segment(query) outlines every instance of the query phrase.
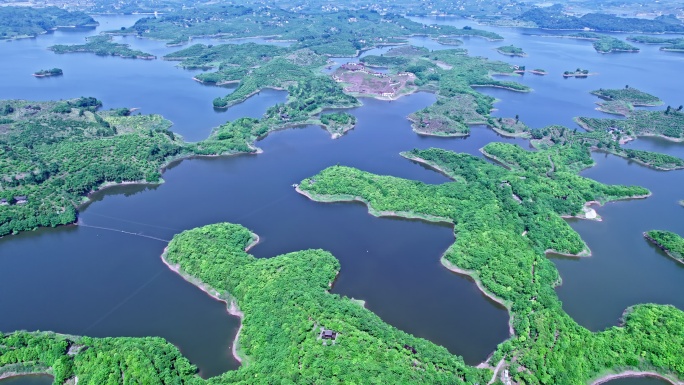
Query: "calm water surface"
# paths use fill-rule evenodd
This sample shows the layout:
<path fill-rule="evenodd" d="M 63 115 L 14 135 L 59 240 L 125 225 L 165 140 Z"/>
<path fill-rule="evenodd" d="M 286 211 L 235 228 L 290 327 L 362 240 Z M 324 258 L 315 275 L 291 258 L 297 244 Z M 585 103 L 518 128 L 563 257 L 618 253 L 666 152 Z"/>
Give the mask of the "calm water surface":
<path fill-rule="evenodd" d="M 506 139 L 483 127 L 475 127 L 468 139 L 421 137 L 412 132 L 405 116 L 434 102 L 434 95 L 416 94 L 390 103 L 363 99 L 364 106 L 351 111 L 358 119 L 357 128 L 338 140 L 316 126 L 278 132 L 257 143 L 264 154 L 188 160 L 172 165 L 163 176 L 167 183 L 156 187 L 118 187 L 99 193 L 81 213 L 79 226 L 45 229 L 0 239 L 0 257 L 4 279 L 0 282 L 0 307 L 13 316 L 0 318 L 0 330 L 45 330 L 97 336 L 162 336 L 177 346 L 207 377 L 238 367 L 228 350 L 239 323 L 225 312 L 225 307 L 168 270 L 159 259 L 166 242 L 86 226 L 128 231 L 167 240 L 182 230 L 222 221 L 241 223 L 260 235 L 263 242 L 252 250 L 258 258 L 309 248 L 329 249 L 343 264 L 332 292 L 366 300 L 366 306 L 394 326 L 444 346 L 473 364 L 483 360 L 507 335 L 507 312 L 483 296 L 469 279 L 448 272 L 439 263 L 440 256 L 453 241 L 453 228 L 415 221 L 371 217 L 364 205 L 314 203 L 294 192 L 290 185 L 336 163 L 430 183 L 444 183 L 446 178 L 400 157 L 398 152 L 416 148 L 439 147 L 480 156 L 478 149 L 492 141 L 506 141 L 528 147 L 527 141 Z M 595 255 L 584 259 L 554 259 L 564 280 L 558 291 L 566 310 L 581 324 L 593 330 L 616 324 L 625 307 L 642 302 L 671 303 L 683 309 L 684 269 L 643 240 L 641 232 L 659 227 L 684 234 L 683 209 L 675 203 L 684 197 L 684 172 L 657 172 L 606 154 L 594 154 L 598 165 L 582 174 L 606 183 L 641 184 L 655 193 L 650 199 L 609 204 L 597 210 L 604 222 L 572 221 Z M 135 17 L 100 17 L 98 30 L 59 32 L 33 39 L 1 44 L 7 60 L 0 61 L 0 98 L 57 99 L 86 95 L 101 98 L 106 107 L 141 107 L 141 113 L 160 113 L 174 122 L 174 130 L 190 141 L 205 139 L 213 127 L 241 116 L 259 117 L 269 106 L 285 100 L 286 93 L 266 91 L 226 111 L 213 110 L 211 100 L 232 91 L 227 88 L 203 86 L 190 79 L 198 72 L 177 69 L 173 62 L 101 58 L 90 54 L 56 55 L 44 49 L 55 43 L 82 43 L 84 36 L 133 24 Z M 492 49 L 502 44 L 466 39 L 465 48 L 478 55 L 544 68 L 550 75 L 517 77 L 535 90 L 527 94 L 498 90 L 485 91 L 499 99 L 497 115 L 519 117 L 533 127 L 562 123 L 573 128 L 572 116 L 606 116 L 593 108 L 597 99 L 587 92 L 593 89 L 631 85 L 656 94 L 670 104 L 681 105 L 672 77 L 684 58 L 648 49 L 637 55 L 598 55 L 586 41 L 526 36 L 526 30 L 502 29 L 508 43 L 522 46 L 530 56 L 512 61 Z M 163 43 L 128 37 L 118 39 L 159 56 L 179 48 L 166 48 Z M 634 148 L 667 148 L 661 151 L 684 157 L 684 145 L 638 140 Z M 583 67 L 602 74 L 585 80 L 564 79 L 559 75 L 569 67 Z M 35 79 L 31 71 L 53 67 L 65 69 L 63 78 Z M 413 42 L 437 49 L 431 40 L 415 38 Z M 655 63 L 660 67 L 653 75 L 644 71 Z"/>
<path fill-rule="evenodd" d="M 5 385 L 51 385 L 53 382 L 53 377 L 44 375 L 26 375 L 28 376 L 23 376 L 8 378 L 10 379 L 0 380 L 0 384 Z"/>

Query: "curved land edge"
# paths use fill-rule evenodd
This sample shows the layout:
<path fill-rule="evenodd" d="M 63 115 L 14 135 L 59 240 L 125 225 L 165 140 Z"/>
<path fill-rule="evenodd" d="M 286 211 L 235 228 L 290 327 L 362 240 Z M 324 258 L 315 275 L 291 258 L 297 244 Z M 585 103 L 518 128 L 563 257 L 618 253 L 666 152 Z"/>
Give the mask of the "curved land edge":
<path fill-rule="evenodd" d="M 494 88 L 498 88 L 516 92 L 526 93 L 534 91 L 530 88 L 522 89 L 518 89 L 510 87 L 500 85 L 496 84 L 488 85 L 490 84 L 473 84 L 469 86 L 471 87 L 475 87 L 482 88 L 487 87 Z M 505 74 L 508 75 L 510 74 Z"/>
<path fill-rule="evenodd" d="M 297 192 L 313 201 L 325 203 L 346 202 L 361 202 L 365 204 L 368 209 L 369 214 L 378 217 L 397 217 L 409 219 L 418 219 L 428 221 L 428 222 L 454 224 L 452 220 L 445 218 L 415 214 L 407 212 L 380 211 L 373 209 L 369 203 L 360 197 L 344 196 L 330 196 L 314 194 L 301 190 L 298 185 L 295 189 Z M 511 304 L 498 297 L 486 290 L 478 276 L 475 272 L 462 269 L 453 264 L 445 258 L 446 252 L 440 257 L 440 263 L 449 270 L 455 273 L 466 276 L 473 280 L 480 291 L 487 297 L 494 302 L 506 308 L 509 316 L 508 324 L 509 328 L 509 337 L 514 336 L 513 321 L 513 316 L 511 310 Z M 489 367 L 488 358 L 479 366 Z M 494 377 L 497 375 L 495 371 Z"/>
<path fill-rule="evenodd" d="M 646 239 L 662 250 L 664 252 L 672 259 L 682 264 L 684 264 L 684 259 L 677 258 L 671 251 L 662 244 L 653 238 L 649 235 L 648 236 L 648 232 L 644 232 L 643 235 Z"/>
<path fill-rule="evenodd" d="M 616 379 L 632 377 L 648 377 L 657 378 L 665 381 L 673 385 L 684 385 L 684 382 L 676 380 L 670 377 L 664 375 L 660 373 L 647 371 L 638 371 L 628 370 L 619 373 L 607 374 L 597 379 L 590 383 L 590 385 L 596 385 L 603 384 Z"/>
<path fill-rule="evenodd" d="M 218 290 L 203 282 L 199 279 L 189 274 L 182 270 L 179 264 L 173 265 L 168 262 L 166 258 L 168 245 L 161 255 L 161 260 L 169 269 L 213 298 L 227 305 L 227 312 L 231 315 L 238 317 L 240 320 L 240 325 L 233 341 L 231 350 L 233 357 L 240 363 L 248 364 L 248 357 L 241 352 L 239 345 L 239 337 L 243 327 L 244 314 L 239 308 L 237 302 L 229 293 L 221 294 Z M 245 249 L 246 252 L 258 244 L 260 240 L 259 236 L 255 233 L 251 233 L 253 240 Z"/>

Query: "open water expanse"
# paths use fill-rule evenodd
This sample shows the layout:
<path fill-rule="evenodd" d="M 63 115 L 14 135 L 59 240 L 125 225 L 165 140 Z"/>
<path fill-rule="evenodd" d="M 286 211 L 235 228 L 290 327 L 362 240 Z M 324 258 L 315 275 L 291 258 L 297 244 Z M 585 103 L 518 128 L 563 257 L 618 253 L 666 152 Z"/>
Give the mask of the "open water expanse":
<path fill-rule="evenodd" d="M 362 204 L 326 204 L 313 202 L 296 193 L 291 185 L 335 163 L 435 184 L 447 181 L 446 177 L 399 157 L 399 152 L 415 148 L 439 147 L 479 155 L 478 149 L 492 141 L 507 141 L 529 148 L 527 140 L 502 138 L 485 127 L 474 127 L 469 138 L 424 138 L 413 133 L 405 116 L 434 102 L 434 94 L 419 93 L 391 102 L 363 99 L 364 106 L 352 110 L 358 126 L 337 141 L 318 126 L 279 131 L 257 143 L 264 154 L 185 160 L 170 166 L 163 176 L 166 183 L 156 187 L 120 186 L 95 194 L 93 202 L 82 209 L 78 226 L 44 229 L 0 239 L 0 260 L 3 278 L 0 282 L 0 331 L 43 330 L 98 336 L 162 336 L 177 346 L 208 377 L 239 367 L 230 354 L 230 345 L 238 327 L 238 319 L 227 314 L 224 303 L 217 302 L 167 269 L 159 258 L 168 240 L 182 230 L 223 221 L 240 223 L 260 235 L 262 242 L 251 251 L 259 258 L 307 248 L 324 248 L 341 260 L 342 269 L 332 292 L 365 300 L 366 306 L 391 325 L 444 346 L 473 365 L 483 361 L 508 334 L 508 312 L 482 295 L 471 280 L 445 270 L 438 259 L 453 241 L 452 227 L 407 220 L 371 217 Z M 675 263 L 643 238 L 642 231 L 664 229 L 684 234 L 684 209 L 676 203 L 684 197 L 684 171 L 658 172 L 613 156 L 595 153 L 597 165 L 582 174 L 605 183 L 639 184 L 654 192 L 649 199 L 613 203 L 597 208 L 603 222 L 570 220 L 594 253 L 590 258 L 554 258 L 564 282 L 557 291 L 568 313 L 585 327 L 595 331 L 617 324 L 626 306 L 646 302 L 672 304 L 684 310 L 684 265 Z M 138 107 L 142 113 L 159 113 L 174 122 L 173 130 L 191 142 L 204 139 L 217 125 L 242 116 L 259 117 L 272 104 L 285 101 L 286 92 L 265 91 L 225 111 L 213 110 L 211 100 L 231 92 L 231 88 L 204 86 L 191 79 L 196 72 L 175 68 L 175 62 L 135 60 L 80 54 L 57 55 L 45 49 L 52 44 L 82 43 L 85 36 L 134 24 L 136 16 L 101 16 L 98 29 L 61 31 L 31 39 L 0 43 L 0 99 L 51 100 L 95 95 L 106 107 Z M 575 129 L 573 116 L 607 116 L 594 110 L 596 99 L 589 90 L 633 86 L 661 97 L 669 105 L 684 104 L 679 88 L 684 54 L 660 52 L 655 46 L 640 45 L 642 53 L 601 55 L 587 41 L 535 36 L 535 30 L 486 28 L 506 36 L 504 43 L 466 38 L 464 48 L 477 55 L 548 70 L 549 76 L 524 75 L 515 79 L 535 89 L 526 94 L 496 89 L 478 89 L 499 99 L 495 116 L 518 116 L 533 128 L 559 123 Z M 629 145 L 684 157 L 684 144 L 641 139 Z M 117 39 L 160 57 L 175 50 L 159 42 L 128 37 Z M 530 56 L 511 59 L 493 50 L 506 43 L 522 47 Z M 586 79 L 563 79 L 561 73 L 579 67 L 600 73 Z M 34 70 L 61 67 L 65 76 L 39 79 L 30 76 Z M 50 383 L 47 377 L 9 379 L 2 384 L 22 385 Z M 647 385 L 661 383 L 650 379 L 622 379 L 610 384 Z M 449 48 L 419 36 L 410 42 L 433 49 Z M 463 26 L 461 19 L 417 19 Z M 156 237 L 160 240 L 120 232 Z"/>

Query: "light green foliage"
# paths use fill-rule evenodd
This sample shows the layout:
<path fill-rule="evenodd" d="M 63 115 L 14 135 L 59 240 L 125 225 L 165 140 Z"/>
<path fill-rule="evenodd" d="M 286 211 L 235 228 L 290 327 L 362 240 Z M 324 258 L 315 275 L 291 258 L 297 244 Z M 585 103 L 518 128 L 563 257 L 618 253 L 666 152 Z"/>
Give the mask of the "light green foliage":
<path fill-rule="evenodd" d="M 579 123 L 591 130 L 596 130 L 605 131 L 613 129 L 618 131 L 624 135 L 631 135 L 640 136 L 653 135 L 662 136 L 673 139 L 684 139 L 684 112 L 678 111 L 669 107 L 667 111 L 650 111 L 640 110 L 634 111 L 625 119 L 611 119 L 589 118 L 584 117 L 578 118 Z"/>
<path fill-rule="evenodd" d="M 638 52 L 640 49 L 634 46 L 616 38 L 607 36 L 604 36 L 599 39 L 593 43 L 595 50 L 600 53 L 621 52 Z"/>
<path fill-rule="evenodd" d="M 345 56 L 356 55 L 359 50 L 371 48 L 384 44 L 397 42 L 397 38 L 413 34 L 482 36 L 492 39 L 502 39 L 498 34 L 474 29 L 460 29 L 449 26 L 434 26 L 426 30 L 422 24 L 392 13 L 382 14 L 366 9 L 325 12 L 313 11 L 303 12 L 288 11 L 272 7 L 253 7 L 225 5 L 208 5 L 170 13 L 157 18 L 147 18 L 139 20 L 136 24 L 120 33 L 170 40 L 174 43 L 186 42 L 190 36 L 209 36 L 218 35 L 230 38 L 240 38 L 262 36 L 276 36 L 281 39 L 294 40 L 294 48 L 309 48 L 319 54 L 334 56 Z"/>
<path fill-rule="evenodd" d="M 533 130 L 531 133 L 533 140 L 532 142 L 535 147 L 544 149 L 555 144 L 567 144 L 574 143 L 595 150 L 605 151 L 619 156 L 637 161 L 654 168 L 664 170 L 670 170 L 684 168 L 684 160 L 670 155 L 647 151 L 622 148 L 621 141 L 631 138 L 632 132 L 624 132 L 620 130 L 609 126 L 604 128 L 593 130 L 589 128 L 589 132 L 577 132 L 577 130 L 570 130 L 561 126 L 552 126 L 537 130 Z M 577 121 L 584 126 L 583 121 L 584 118 L 577 118 Z"/>
<path fill-rule="evenodd" d="M 125 109 L 97 112 L 102 103 L 98 99 L 86 97 L 62 102 L 31 102 L 20 100 L 0 101 L 0 105 L 4 105 L 0 112 L 4 117 L 0 126 L 0 198 L 8 200 L 9 204 L 0 206 L 0 235 L 32 229 L 41 226 L 55 226 L 74 222 L 76 218 L 76 209 L 85 195 L 106 183 L 135 182 L 147 182 L 158 183 L 160 179 L 160 167 L 171 159 L 192 154 L 193 147 L 187 145 L 169 130 L 171 123 L 157 115 L 142 115 L 130 116 L 130 110 Z M 232 143 L 226 143 L 218 153 L 226 152 Z M 15 197 L 27 196 L 27 202 L 19 202 Z"/>
<path fill-rule="evenodd" d="M 0 7 L 0 40 L 22 37 L 33 37 L 45 33 L 58 27 L 67 27 L 74 26 L 78 27 L 93 26 L 97 25 L 96 21 L 85 13 L 77 11 L 71 12 L 55 7 L 37 8 L 21 6 L 20 7 L 6 6 Z"/>
<path fill-rule="evenodd" d="M 424 134 L 449 136 L 454 135 L 467 135 L 470 131 L 468 125 L 477 124 L 485 124 L 487 121 L 485 109 L 478 108 L 478 101 L 485 106 L 493 101 L 486 96 L 472 92 L 473 93 L 457 94 L 449 98 L 439 97 L 436 102 L 432 105 L 414 113 L 409 116 L 413 127 L 416 132 Z"/>
<path fill-rule="evenodd" d="M 564 312 L 553 288 L 561 281 L 554 265 L 543 255 L 548 249 L 575 254 L 585 250 L 585 244 L 560 216 L 579 214 L 585 202 L 593 200 L 603 202 L 646 194 L 647 190 L 639 187 L 607 186 L 577 175 L 577 170 L 593 164 L 587 149 L 578 145 L 557 145 L 544 150 L 529 153 L 515 145 L 492 143 L 483 148 L 484 153 L 507 167 L 497 166 L 472 156 L 435 149 L 411 151 L 403 155 L 411 159 L 420 160 L 454 178 L 455 182 L 433 185 L 392 177 L 375 175 L 347 167 L 335 166 L 301 182 L 300 188 L 316 199 L 328 201 L 347 200 L 356 197 L 366 202 L 373 213 L 391 212 L 414 217 L 441 217 L 454 222 L 456 241 L 444 255 L 447 263 L 464 270 L 481 282 L 486 291 L 502 299 L 510 309 L 515 336 L 499 346 L 494 359 L 505 358 L 513 381 L 523 384 L 575 384 L 586 383 L 608 371 L 631 369 L 650 370 L 684 378 L 684 358 L 679 352 L 684 343 L 684 313 L 671 306 L 639 305 L 626 312 L 623 327 L 612 327 L 600 333 L 592 333 L 578 325 Z"/>
<path fill-rule="evenodd" d="M 163 59 L 170 60 L 177 60 L 181 61 L 180 66 L 187 68 L 215 68 L 224 69 L 224 67 L 236 67 L 245 69 L 251 67 L 260 65 L 268 61 L 277 56 L 284 55 L 288 50 L 277 46 L 251 43 L 243 44 L 225 44 L 210 46 L 201 44 L 197 44 L 182 50 L 165 55 Z M 324 64 L 324 60 L 320 65 Z"/>
<path fill-rule="evenodd" d="M 58 54 L 82 52 L 94 53 L 99 56 L 119 56 L 125 58 L 155 59 L 155 56 L 138 50 L 131 49 L 128 44 L 114 43 L 109 35 L 99 35 L 86 38 L 86 44 L 74 45 L 55 45 L 48 48 Z"/>
<path fill-rule="evenodd" d="M 197 368 L 189 363 L 174 346 L 160 338 L 149 337 L 141 338 L 99 338 L 79 337 L 50 333 L 30 333 L 21 331 L 9 334 L 0 334 L 0 375 L 6 372 L 27 373 L 50 373 L 54 378 L 54 384 L 59 385 L 78 376 L 78 383 L 90 385 L 103 384 L 198 384 L 203 383 L 195 374 Z"/>
<path fill-rule="evenodd" d="M 630 36 L 626 38 L 627 40 L 639 43 L 650 44 L 661 44 L 665 45 L 670 44 L 676 44 L 681 43 L 684 39 L 680 38 L 663 38 L 655 36 L 639 35 L 637 36 Z"/>
<path fill-rule="evenodd" d="M 178 264 L 188 274 L 210 285 L 224 296 L 235 300 L 245 315 L 239 341 L 240 350 L 248 359 L 248 365 L 208 381 L 214 384 L 248 383 L 253 384 L 285 383 L 290 384 L 314 383 L 318 384 L 351 383 L 437 383 L 450 384 L 484 382 L 488 371 L 466 367 L 461 358 L 450 354 L 443 348 L 404 333 L 384 323 L 372 313 L 348 299 L 328 293 L 329 283 L 333 281 L 340 268 L 339 262 L 329 253 L 321 250 L 310 250 L 291 253 L 268 259 L 257 259 L 244 252 L 244 248 L 253 240 L 248 230 L 238 225 L 218 224 L 188 231 L 176 236 L 169 245 L 166 259 L 173 264 Z M 322 327 L 339 333 L 334 344 L 318 339 Z M 416 355 L 403 346 L 408 345 L 416 349 Z"/>
<path fill-rule="evenodd" d="M 232 105 L 243 101 L 252 95 L 265 88 L 276 88 L 285 89 L 302 81 L 318 76 L 313 71 L 325 63 L 325 59 L 307 50 L 293 52 L 287 56 L 279 56 L 270 60 L 259 66 L 253 67 L 237 67 L 227 63 L 221 65 L 215 75 L 209 74 L 210 78 L 203 75 L 197 75 L 198 80 L 210 81 L 218 83 L 228 81 L 239 81 L 239 86 L 234 92 L 222 98 L 216 98 L 213 102 L 214 106 L 220 108 L 226 108 Z"/>
<path fill-rule="evenodd" d="M 644 234 L 648 240 L 652 242 L 661 248 L 670 256 L 676 260 L 684 263 L 684 238 L 675 233 L 668 231 L 656 230 L 652 230 Z"/>
<path fill-rule="evenodd" d="M 342 134 L 346 131 L 354 127 L 356 123 L 356 119 L 354 116 L 344 112 L 334 112 L 336 113 L 321 114 L 319 119 L 320 119 L 321 124 L 325 126 L 327 130 L 334 134 Z"/>
<path fill-rule="evenodd" d="M 459 39 L 451 37 L 438 37 L 436 41 L 440 44 L 444 45 L 455 46 L 459 46 L 463 44 L 463 41 Z"/>
<path fill-rule="evenodd" d="M 526 53 L 522 50 L 524 49 L 511 45 L 507 45 L 509 46 L 502 46 L 497 48 L 497 51 L 505 55 L 512 56 L 526 56 Z"/>
<path fill-rule="evenodd" d="M 450 354 L 445 348 L 407 334 L 383 322 L 380 318 L 348 298 L 329 293 L 329 286 L 340 270 L 340 263 L 329 253 L 322 250 L 304 250 L 266 259 L 257 259 L 245 252 L 245 247 L 253 241 L 253 235 L 242 226 L 224 223 L 186 231 L 173 238 L 164 257 L 170 263 L 179 266 L 184 273 L 210 286 L 229 302 L 235 301 L 244 315 L 238 343 L 246 362 L 241 368 L 204 381 L 195 375 L 196 369 L 171 345 L 158 338 L 94 338 L 20 332 L 0 336 L 0 372 L 20 368 L 25 372 L 52 372 L 58 385 L 77 375 L 79 383 L 89 384 L 290 384 L 484 384 L 491 376 L 491 370 L 467 367 L 461 358 Z M 322 328 L 334 330 L 337 334 L 334 341 L 320 339 Z"/>
<path fill-rule="evenodd" d="M 627 87 L 619 89 L 601 89 L 593 91 L 591 93 L 603 99 L 611 101 L 621 101 L 629 103 L 635 106 L 655 106 L 663 104 L 662 100 L 655 96 L 639 90 L 635 88 L 627 86 Z"/>
<path fill-rule="evenodd" d="M 598 40 L 605 36 L 605 35 L 598 34 L 593 32 L 589 32 L 583 31 L 584 32 L 579 32 L 567 35 L 567 37 L 586 40 Z"/>

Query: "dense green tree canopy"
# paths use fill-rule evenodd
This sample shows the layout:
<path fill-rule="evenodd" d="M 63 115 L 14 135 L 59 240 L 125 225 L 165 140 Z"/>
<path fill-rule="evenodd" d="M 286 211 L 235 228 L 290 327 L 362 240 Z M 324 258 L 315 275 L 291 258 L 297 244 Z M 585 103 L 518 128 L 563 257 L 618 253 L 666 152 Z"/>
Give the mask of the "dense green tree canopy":
<path fill-rule="evenodd" d="M 670 306 L 638 305 L 625 312 L 623 327 L 613 327 L 599 333 L 592 333 L 580 326 L 564 312 L 553 288 L 561 282 L 557 270 L 544 254 L 550 250 L 570 254 L 586 254 L 588 250 L 580 238 L 560 216 L 567 215 L 582 215 L 584 203 L 591 201 L 607 202 L 612 200 L 646 195 L 648 191 L 640 187 L 608 186 L 577 175 L 577 171 L 593 163 L 586 148 L 574 144 L 560 145 L 534 152 L 528 152 L 516 146 L 492 142 L 483 148 L 484 153 L 505 167 L 494 165 L 473 156 L 436 149 L 414 150 L 404 154 L 408 158 L 425 163 L 453 178 L 454 182 L 437 185 L 366 173 L 352 168 L 335 166 L 301 182 L 299 188 L 312 199 L 326 201 L 362 200 L 374 215 L 396 215 L 433 220 L 445 220 L 454 223 L 456 241 L 444 255 L 443 262 L 448 267 L 468 274 L 478 281 L 484 291 L 502 300 L 511 312 L 514 337 L 500 345 L 490 362 L 494 364 L 503 358 L 514 382 L 528 384 L 582 384 L 606 373 L 627 370 L 651 370 L 682 379 L 684 375 L 684 357 L 680 354 L 684 341 L 684 312 Z"/>

